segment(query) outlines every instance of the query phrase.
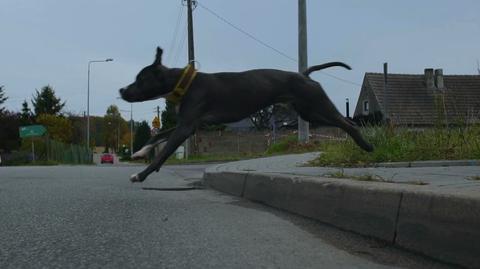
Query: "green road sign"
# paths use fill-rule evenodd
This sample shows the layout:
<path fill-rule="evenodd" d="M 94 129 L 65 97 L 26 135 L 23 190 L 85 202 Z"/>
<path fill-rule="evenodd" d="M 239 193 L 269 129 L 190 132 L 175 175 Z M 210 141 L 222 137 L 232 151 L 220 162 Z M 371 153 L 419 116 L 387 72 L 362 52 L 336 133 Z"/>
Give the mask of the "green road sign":
<path fill-rule="evenodd" d="M 44 126 L 40 125 L 31 125 L 29 126 L 21 126 L 19 129 L 20 136 L 21 138 L 34 137 L 42 136 L 46 133 L 46 129 Z"/>

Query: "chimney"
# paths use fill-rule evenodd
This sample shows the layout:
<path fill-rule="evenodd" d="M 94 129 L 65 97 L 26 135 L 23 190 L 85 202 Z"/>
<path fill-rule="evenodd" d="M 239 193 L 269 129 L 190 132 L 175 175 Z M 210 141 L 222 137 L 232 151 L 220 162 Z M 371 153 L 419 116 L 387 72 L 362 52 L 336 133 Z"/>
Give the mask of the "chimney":
<path fill-rule="evenodd" d="M 441 69 L 436 69 L 435 72 L 435 84 L 438 89 L 443 89 L 444 87 L 444 83 L 443 70 Z"/>
<path fill-rule="evenodd" d="M 424 70 L 425 82 L 425 83 L 427 89 L 431 89 L 435 88 L 434 75 L 434 69 L 432 68 L 428 68 Z"/>

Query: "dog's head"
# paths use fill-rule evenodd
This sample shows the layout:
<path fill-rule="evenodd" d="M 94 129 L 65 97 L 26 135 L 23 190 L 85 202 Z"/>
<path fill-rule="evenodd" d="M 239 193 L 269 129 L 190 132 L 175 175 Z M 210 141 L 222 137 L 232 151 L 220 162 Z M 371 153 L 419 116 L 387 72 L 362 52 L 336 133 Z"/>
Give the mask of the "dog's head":
<path fill-rule="evenodd" d="M 154 62 L 140 71 L 136 77 L 135 81 L 131 84 L 119 90 L 122 99 L 129 102 L 140 102 L 155 99 L 167 95 L 172 90 L 167 80 L 167 72 L 168 68 L 162 65 L 162 58 L 163 50 L 159 47 L 157 47 L 156 57 Z"/>

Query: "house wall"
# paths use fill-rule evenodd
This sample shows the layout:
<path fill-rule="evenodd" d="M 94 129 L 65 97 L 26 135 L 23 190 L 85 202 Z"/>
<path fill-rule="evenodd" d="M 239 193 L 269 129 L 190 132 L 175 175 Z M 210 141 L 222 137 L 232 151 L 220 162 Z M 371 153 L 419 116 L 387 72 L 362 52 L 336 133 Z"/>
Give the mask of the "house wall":
<path fill-rule="evenodd" d="M 357 103 L 354 114 L 354 117 L 358 117 L 363 116 L 372 115 L 377 111 L 382 111 L 382 109 L 379 104 L 371 88 L 368 84 L 364 78 L 364 81 Z M 369 104 L 369 111 L 368 113 L 364 113 L 363 106 L 364 100 L 368 100 Z"/>

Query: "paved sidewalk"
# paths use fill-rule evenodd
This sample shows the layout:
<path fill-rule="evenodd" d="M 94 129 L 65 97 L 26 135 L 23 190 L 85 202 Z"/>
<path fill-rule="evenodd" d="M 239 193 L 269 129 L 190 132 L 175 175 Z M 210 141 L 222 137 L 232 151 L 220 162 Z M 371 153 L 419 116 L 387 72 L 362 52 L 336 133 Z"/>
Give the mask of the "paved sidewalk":
<path fill-rule="evenodd" d="M 399 246 L 440 260 L 473 268 L 480 268 L 480 191 L 480 165 L 442 167 L 438 165 L 451 164 L 455 165 L 459 162 L 434 162 L 433 167 L 367 168 L 344 168 L 306 167 L 306 163 L 318 156 L 319 152 L 240 161 L 217 165 L 207 168 L 204 177 L 206 184 L 216 189 L 227 193 L 263 203 L 365 235 L 375 237 Z M 409 164 L 413 166 L 425 166 L 433 163 L 426 162 Z M 461 164 L 477 164 L 478 162 L 468 161 Z"/>
<path fill-rule="evenodd" d="M 443 162 L 446 166 L 424 167 L 403 167 L 399 168 L 381 167 L 355 168 L 312 167 L 308 167 L 308 161 L 315 159 L 320 153 L 308 153 L 304 154 L 285 155 L 266 158 L 253 159 L 221 164 L 210 168 L 210 171 L 227 172 L 252 172 L 270 174 L 294 175 L 316 177 L 338 177 L 343 174 L 342 178 L 355 178 L 360 181 L 362 177 L 372 176 L 378 181 L 383 181 L 398 183 L 408 183 L 417 184 L 422 183 L 429 187 L 435 187 L 434 189 L 450 191 L 464 191 L 480 196 L 480 166 L 475 165 L 463 166 L 450 166 L 450 164 L 455 164 L 455 162 Z"/>

